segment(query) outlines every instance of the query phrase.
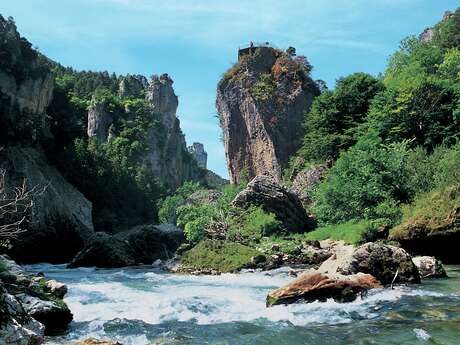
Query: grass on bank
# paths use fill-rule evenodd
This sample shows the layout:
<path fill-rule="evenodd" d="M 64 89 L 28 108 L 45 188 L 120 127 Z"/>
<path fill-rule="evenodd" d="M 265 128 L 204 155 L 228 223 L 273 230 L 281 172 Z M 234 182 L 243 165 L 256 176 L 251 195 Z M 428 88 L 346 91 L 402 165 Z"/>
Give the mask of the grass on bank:
<path fill-rule="evenodd" d="M 367 233 L 368 233 L 370 228 L 368 221 L 350 221 L 345 223 L 334 225 L 328 225 L 307 233 L 305 235 L 305 239 L 310 240 L 324 240 L 328 239 L 337 240 L 342 240 L 348 244 L 356 245 L 363 242 Z"/>
<path fill-rule="evenodd" d="M 440 189 L 420 195 L 412 204 L 403 206 L 403 216 L 401 224 L 392 229 L 390 233 L 390 237 L 395 238 L 403 238 L 409 236 L 411 231 L 416 231 L 419 227 L 424 227 L 431 232 L 444 229 L 451 226 L 452 219 L 449 217 L 456 207 L 460 206 L 460 185 Z"/>
<path fill-rule="evenodd" d="M 220 240 L 202 240 L 193 248 L 183 254 L 181 260 L 183 264 L 199 269 L 213 269 L 222 272 L 231 272 L 244 267 L 252 258 L 261 253 L 256 250 L 247 246 L 237 243 Z"/>

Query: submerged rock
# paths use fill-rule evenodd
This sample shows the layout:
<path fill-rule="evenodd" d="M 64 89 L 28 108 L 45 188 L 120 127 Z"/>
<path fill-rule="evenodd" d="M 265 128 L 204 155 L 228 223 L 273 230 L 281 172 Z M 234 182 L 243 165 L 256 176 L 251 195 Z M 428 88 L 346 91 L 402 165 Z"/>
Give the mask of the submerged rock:
<path fill-rule="evenodd" d="M 260 175 L 256 177 L 248 184 L 246 188 L 237 195 L 233 201 L 233 205 L 238 207 L 247 208 L 251 206 L 260 206 L 267 212 L 275 214 L 276 218 L 281 221 L 286 230 L 293 232 L 303 232 L 313 228 L 314 223 L 307 215 L 298 196 L 293 192 L 287 188 L 282 186 L 269 176 Z"/>
<path fill-rule="evenodd" d="M 339 302 L 349 302 L 354 300 L 359 295 L 364 293 L 368 290 L 374 288 L 381 288 L 382 286 L 376 278 L 369 274 L 359 273 L 351 275 L 331 274 L 326 274 L 313 270 L 304 273 L 292 282 L 283 287 L 273 291 L 268 294 L 266 303 L 268 307 L 281 304 L 289 304 L 299 302 L 325 301 L 331 298 Z"/>
<path fill-rule="evenodd" d="M 177 249 L 184 239 L 183 231 L 179 228 L 170 224 L 162 224 L 160 225 L 146 225 L 138 226 L 126 231 L 113 235 L 109 235 L 105 233 L 96 233 L 85 248 L 79 252 L 69 265 L 69 268 L 97 266 L 95 267 L 111 268 L 129 266 L 139 264 L 149 264 L 159 259 L 165 260 L 173 257 L 174 253 Z"/>
<path fill-rule="evenodd" d="M 434 257 L 430 256 L 420 256 L 415 258 L 414 256 L 413 261 L 419 272 L 421 278 L 442 278 L 447 277 L 446 272 L 441 262 Z"/>
<path fill-rule="evenodd" d="M 122 345 L 121 343 L 114 341 L 99 340 L 92 338 L 88 338 L 90 339 L 87 339 L 75 342 L 70 345 Z"/>

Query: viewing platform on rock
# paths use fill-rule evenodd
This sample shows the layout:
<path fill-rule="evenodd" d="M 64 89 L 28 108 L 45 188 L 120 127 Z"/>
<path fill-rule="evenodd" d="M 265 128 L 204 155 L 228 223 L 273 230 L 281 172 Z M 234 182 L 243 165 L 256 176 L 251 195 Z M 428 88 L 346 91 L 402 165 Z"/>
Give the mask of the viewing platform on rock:
<path fill-rule="evenodd" d="M 243 57 L 249 55 L 253 55 L 256 51 L 258 49 L 262 50 L 267 49 L 265 50 L 273 49 L 277 49 L 276 47 L 269 42 L 250 42 L 249 44 L 241 46 L 238 49 L 238 60 L 239 60 Z"/>

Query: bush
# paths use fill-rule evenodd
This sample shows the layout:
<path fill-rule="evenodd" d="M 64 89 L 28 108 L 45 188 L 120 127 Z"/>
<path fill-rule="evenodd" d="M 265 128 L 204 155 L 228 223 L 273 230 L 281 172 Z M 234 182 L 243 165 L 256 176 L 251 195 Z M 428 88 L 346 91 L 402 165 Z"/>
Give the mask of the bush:
<path fill-rule="evenodd" d="M 159 221 L 162 223 L 175 223 L 176 219 L 176 211 L 179 206 L 191 195 L 202 188 L 199 183 L 195 183 L 190 181 L 187 181 L 175 191 L 172 195 L 168 196 L 160 201 L 158 206 L 159 208 Z"/>
<path fill-rule="evenodd" d="M 281 222 L 277 220 L 273 213 L 266 213 L 261 207 L 252 207 L 246 210 L 239 210 L 229 221 L 229 228 L 227 234 L 227 238 L 233 241 L 246 242 L 259 241 L 262 237 L 271 235 L 277 232 L 280 228 Z"/>
<path fill-rule="evenodd" d="M 396 222 L 400 215 L 398 204 L 408 200 L 409 196 L 407 189 L 407 173 L 405 167 L 405 162 L 408 152 L 405 143 L 388 145 L 383 145 L 380 139 L 373 133 L 369 133 L 348 151 L 342 154 L 314 194 L 315 205 L 313 211 L 320 222 L 337 224 L 351 220 L 386 218 Z"/>
<path fill-rule="evenodd" d="M 249 263 L 252 257 L 261 253 L 251 248 L 238 243 L 218 240 L 203 240 L 193 248 L 182 255 L 181 262 L 186 265 L 199 269 L 213 269 L 222 272 L 231 272 L 242 268 Z"/>
<path fill-rule="evenodd" d="M 342 240 L 347 243 L 356 245 L 360 243 L 365 242 L 366 235 L 370 229 L 370 223 L 367 221 L 349 221 L 349 222 L 321 227 L 315 230 L 305 234 L 305 239 L 312 240 L 319 240 L 317 241 L 328 239 L 338 240 Z"/>
<path fill-rule="evenodd" d="M 183 228 L 187 240 L 192 243 L 195 243 L 201 240 L 205 235 L 207 228 L 216 217 L 216 209 L 213 205 L 207 204 L 203 204 L 199 205 L 186 205 L 178 207 L 177 212 L 177 225 Z"/>

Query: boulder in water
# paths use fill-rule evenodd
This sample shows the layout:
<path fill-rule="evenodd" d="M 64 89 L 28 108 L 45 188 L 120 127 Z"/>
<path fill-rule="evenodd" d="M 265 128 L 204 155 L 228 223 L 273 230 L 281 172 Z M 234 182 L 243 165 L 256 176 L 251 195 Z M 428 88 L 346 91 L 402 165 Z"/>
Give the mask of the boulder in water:
<path fill-rule="evenodd" d="M 391 284 L 394 280 L 395 283 L 420 283 L 420 276 L 416 266 L 414 264 L 411 257 L 404 249 L 389 245 L 378 243 L 367 243 L 355 249 L 351 246 L 345 250 L 332 256 L 319 267 L 319 271 L 323 273 L 337 273 L 347 275 L 357 274 L 358 272 L 370 274 L 379 280 L 382 284 L 387 285 Z"/>
<path fill-rule="evenodd" d="M 81 267 L 97 267 L 110 268 L 130 266 L 140 264 L 151 264 L 159 259 L 167 259 L 172 258 L 175 252 L 184 239 L 183 231 L 179 228 L 170 224 L 162 224 L 160 225 L 147 225 L 137 226 L 129 230 L 121 232 L 115 235 L 109 235 L 105 233 L 99 233 L 95 234 L 86 247 L 81 251 L 77 255 L 69 265 L 70 268 Z"/>
<path fill-rule="evenodd" d="M 359 273 L 351 275 L 331 274 L 327 274 L 321 273 L 315 270 L 311 270 L 304 273 L 292 282 L 283 287 L 273 291 L 268 294 L 266 303 L 268 307 L 281 304 L 288 304 L 302 302 L 325 301 L 331 298 L 339 302 L 349 302 L 354 300 L 359 295 L 364 293 L 368 290 L 374 288 L 381 288 L 382 286 L 376 278 L 369 274 Z"/>
<path fill-rule="evenodd" d="M 432 256 L 419 256 L 413 258 L 413 261 L 418 270 L 421 277 L 424 278 L 443 278 L 447 277 L 446 272 L 441 262 Z"/>

